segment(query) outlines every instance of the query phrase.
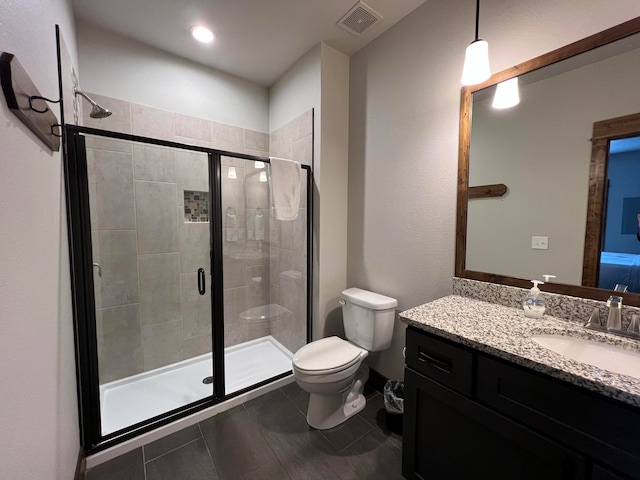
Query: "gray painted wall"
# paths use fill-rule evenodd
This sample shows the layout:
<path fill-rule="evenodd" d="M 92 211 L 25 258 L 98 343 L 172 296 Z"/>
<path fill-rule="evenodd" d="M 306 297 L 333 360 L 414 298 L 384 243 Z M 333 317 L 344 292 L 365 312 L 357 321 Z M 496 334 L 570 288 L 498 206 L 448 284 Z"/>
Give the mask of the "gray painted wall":
<path fill-rule="evenodd" d="M 67 480 L 73 477 L 79 449 L 74 352 L 65 199 L 60 151 L 52 153 L 8 108 L 3 97 L 0 102 L 0 216 L 2 220 L 0 250 L 0 377 L 3 387 L 0 391 L 0 449 L 3 453 L 0 462 L 0 478 L 24 480 L 37 478 Z M 0 43 L 2 50 L 14 54 L 43 95 L 56 98 L 58 94 L 55 24 L 59 24 L 73 62 L 76 58 L 74 22 L 69 0 L 7 0 L 0 3 Z M 53 105 L 52 109 L 59 118 L 59 109 Z"/>
<path fill-rule="evenodd" d="M 465 48 L 473 40 L 475 3 L 467 0 L 430 0 L 351 58 L 350 103 L 348 273 L 348 283 L 398 298 L 400 311 L 450 293 L 454 264 L 456 192 L 460 80 Z M 525 2 L 490 1 L 481 3 L 480 36 L 488 41 L 492 71 L 498 71 L 640 15 L 640 4 L 632 0 L 599 1 L 595 0 L 537 0 Z M 391 349 L 371 357 L 371 365 L 389 378 L 401 377 L 403 373 L 403 328 L 398 324 Z"/>

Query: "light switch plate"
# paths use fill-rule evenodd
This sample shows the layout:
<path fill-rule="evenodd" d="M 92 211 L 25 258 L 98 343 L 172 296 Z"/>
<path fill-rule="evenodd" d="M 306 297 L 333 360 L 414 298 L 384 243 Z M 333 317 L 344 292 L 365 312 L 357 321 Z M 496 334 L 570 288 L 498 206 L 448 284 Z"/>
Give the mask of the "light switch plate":
<path fill-rule="evenodd" d="M 549 248 L 548 245 L 548 237 L 544 236 L 532 236 L 532 243 L 531 248 L 534 249 L 542 249 L 546 250 Z"/>

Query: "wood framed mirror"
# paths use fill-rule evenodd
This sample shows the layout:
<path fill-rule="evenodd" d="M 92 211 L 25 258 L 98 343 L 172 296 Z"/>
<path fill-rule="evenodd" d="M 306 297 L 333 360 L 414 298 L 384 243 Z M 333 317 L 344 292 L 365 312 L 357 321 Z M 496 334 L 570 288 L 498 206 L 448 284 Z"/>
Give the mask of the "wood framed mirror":
<path fill-rule="evenodd" d="M 611 28 L 495 74 L 482 84 L 461 88 L 455 274 L 459 277 L 529 288 L 531 279 L 542 279 L 542 274 L 551 274 L 557 277 L 543 287 L 544 291 L 606 301 L 612 291 L 597 286 L 603 239 L 603 205 L 605 201 L 608 146 L 612 140 L 631 136 L 640 112 L 640 60 L 640 16 Z M 495 115 L 493 123 L 485 122 L 490 98 L 498 83 L 517 76 L 521 89 L 521 104 Z M 624 304 L 640 306 L 640 293 L 624 293 Z M 629 77 L 616 73 L 613 63 L 633 72 Z M 538 234 L 543 238 L 541 251 L 533 245 Z M 629 98 L 616 94 L 624 88 L 629 90 Z M 521 117 L 527 110 L 536 112 L 537 116 Z M 560 83 L 566 84 L 567 90 L 559 91 Z M 595 104 L 604 104 L 603 109 L 595 110 Z M 566 141 L 577 130 L 577 138 Z M 532 96 L 536 89 L 543 97 Z M 614 93 L 607 93 L 606 88 L 614 89 Z"/>

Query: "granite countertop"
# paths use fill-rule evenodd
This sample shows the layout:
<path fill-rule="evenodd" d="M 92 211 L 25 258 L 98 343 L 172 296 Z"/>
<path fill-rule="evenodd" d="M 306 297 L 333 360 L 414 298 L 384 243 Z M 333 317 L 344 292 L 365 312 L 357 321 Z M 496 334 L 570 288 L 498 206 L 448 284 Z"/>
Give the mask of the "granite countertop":
<path fill-rule="evenodd" d="M 522 310 L 455 295 L 451 295 L 399 313 L 401 320 L 411 326 L 549 375 L 640 408 L 640 379 L 612 372 L 567 358 L 537 344 L 529 337 L 539 334 L 559 334 L 590 339 L 619 346 L 625 349 L 640 353 L 640 341 L 585 329 L 581 323 L 573 322 L 545 315 L 540 319 L 526 318 Z"/>

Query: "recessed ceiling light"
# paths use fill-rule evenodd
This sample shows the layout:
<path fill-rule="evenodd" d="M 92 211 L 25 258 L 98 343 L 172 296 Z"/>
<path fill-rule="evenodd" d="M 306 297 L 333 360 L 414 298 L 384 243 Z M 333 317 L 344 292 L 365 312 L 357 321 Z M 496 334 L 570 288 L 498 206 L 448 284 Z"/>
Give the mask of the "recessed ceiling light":
<path fill-rule="evenodd" d="M 214 36 L 211 30 L 204 26 L 200 25 L 196 25 L 191 27 L 190 31 L 193 37 L 198 41 L 204 43 L 209 43 L 214 40 Z"/>

